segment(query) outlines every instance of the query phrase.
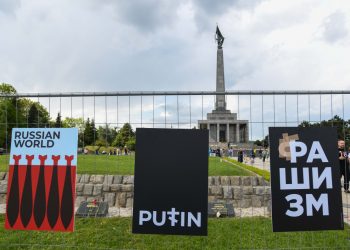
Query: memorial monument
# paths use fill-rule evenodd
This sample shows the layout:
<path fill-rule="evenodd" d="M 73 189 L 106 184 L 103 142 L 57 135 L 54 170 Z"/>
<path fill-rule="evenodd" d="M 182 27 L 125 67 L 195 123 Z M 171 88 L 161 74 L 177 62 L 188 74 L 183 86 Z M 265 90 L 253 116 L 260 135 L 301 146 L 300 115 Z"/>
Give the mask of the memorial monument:
<path fill-rule="evenodd" d="M 249 138 L 248 131 L 248 120 L 237 120 L 237 113 L 231 113 L 231 111 L 227 109 L 226 100 L 226 96 L 222 94 L 217 94 L 215 101 L 215 108 L 212 112 L 207 114 L 207 120 L 198 120 L 198 127 L 201 129 L 209 129 L 209 144 L 229 143 L 233 143 L 238 144 L 243 143 L 247 143 Z M 222 46 L 224 41 L 224 38 L 217 25 L 216 31 L 217 51 L 216 81 L 216 92 L 221 93 L 225 92 L 224 65 L 223 54 L 223 50 Z"/>

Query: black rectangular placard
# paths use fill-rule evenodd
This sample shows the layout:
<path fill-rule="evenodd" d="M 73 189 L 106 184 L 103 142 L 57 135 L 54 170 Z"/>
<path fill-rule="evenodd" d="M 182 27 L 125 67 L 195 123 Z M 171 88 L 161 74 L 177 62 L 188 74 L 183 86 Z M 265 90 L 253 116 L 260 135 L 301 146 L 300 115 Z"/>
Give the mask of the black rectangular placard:
<path fill-rule="evenodd" d="M 343 220 L 341 190 L 337 144 L 337 132 L 335 127 L 314 127 L 310 128 L 288 127 L 270 127 L 269 131 L 271 158 L 271 168 L 272 212 L 273 232 L 294 231 L 331 230 L 344 229 Z"/>
<path fill-rule="evenodd" d="M 155 234 L 192 235 L 207 235 L 208 182 L 208 130 L 182 129 L 160 129 L 138 128 L 136 132 L 135 179 L 134 186 L 133 225 L 132 233 Z"/>

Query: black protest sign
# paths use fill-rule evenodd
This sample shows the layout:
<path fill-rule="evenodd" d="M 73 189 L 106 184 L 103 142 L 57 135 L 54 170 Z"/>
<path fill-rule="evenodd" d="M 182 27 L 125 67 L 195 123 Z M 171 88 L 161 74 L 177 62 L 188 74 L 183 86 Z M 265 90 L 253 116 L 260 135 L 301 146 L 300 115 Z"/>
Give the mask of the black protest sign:
<path fill-rule="evenodd" d="M 271 176 L 272 208 L 273 232 L 294 231 L 329 230 L 344 229 L 343 220 L 341 192 L 337 143 L 337 133 L 336 128 L 330 127 L 315 127 L 309 128 L 287 127 L 275 127 L 269 129 L 269 133 L 271 156 Z"/>
<path fill-rule="evenodd" d="M 134 185 L 133 224 L 132 233 L 155 234 L 192 235 L 207 235 L 208 184 L 208 130 L 174 129 L 159 129 L 137 128 L 136 134 L 135 176 Z"/>

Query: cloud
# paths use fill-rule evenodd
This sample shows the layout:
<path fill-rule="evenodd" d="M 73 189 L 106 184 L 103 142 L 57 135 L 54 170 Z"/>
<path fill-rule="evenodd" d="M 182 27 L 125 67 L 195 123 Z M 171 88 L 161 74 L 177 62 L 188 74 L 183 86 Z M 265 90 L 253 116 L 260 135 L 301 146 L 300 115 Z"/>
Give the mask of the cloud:
<path fill-rule="evenodd" d="M 237 0 L 233 1 L 202 1 L 196 0 L 162 1 L 151 0 L 135 1 L 115 1 L 79 0 L 75 1 L 61 0 L 38 0 L 18 2 L 0 1 L 1 13 L 5 10 L 16 14 L 11 16 L 0 14 L 0 34 L 7 34 L 0 37 L 0 82 L 12 83 L 21 92 L 99 91 L 215 90 L 216 58 L 216 45 L 214 39 L 215 27 L 217 21 L 225 38 L 224 49 L 226 89 L 330 89 L 329 82 L 335 82 L 338 89 L 347 89 L 350 85 L 350 74 L 346 66 L 350 63 L 347 31 L 349 27 L 349 3 L 343 1 L 321 4 L 318 0 L 304 1 L 298 0 L 285 2 L 280 0 L 250 1 Z"/>
<path fill-rule="evenodd" d="M 64 0 L 0 1 L 0 82 L 12 83 L 20 93 L 33 92 L 134 91 L 200 91 L 215 90 L 216 58 L 216 45 L 214 39 L 215 27 L 217 22 L 225 38 L 224 51 L 226 90 L 316 90 L 333 89 L 350 90 L 350 73 L 349 69 L 350 39 L 348 32 L 350 25 L 350 2 L 338 0 L 326 2 L 317 0 L 295 0 L 291 1 L 267 0 L 202 1 L 198 0 L 165 1 L 147 0 L 132 1 Z M 130 120 L 134 126 L 153 126 L 153 122 L 161 128 L 165 121 L 171 126 L 192 127 L 214 107 L 214 96 L 204 96 L 203 110 L 201 96 L 179 96 L 179 107 L 175 96 L 157 96 L 154 103 L 155 108 L 153 117 L 153 97 L 142 97 L 131 97 L 130 106 L 128 97 L 112 97 L 96 97 L 96 104 L 92 98 L 73 98 L 73 105 L 68 98 L 53 98 L 39 99 L 50 111 L 53 118 L 62 109 L 62 117 L 76 116 L 95 117 L 99 124 L 106 122 L 120 125 Z M 286 103 L 288 108 L 286 115 L 284 96 L 276 96 L 274 112 L 272 96 L 259 96 L 239 96 L 239 106 L 237 96 L 228 96 L 228 108 L 234 112 L 239 112 L 239 118 L 251 120 L 251 138 L 261 139 L 267 132 L 267 125 L 285 125 L 286 119 L 292 126 L 298 121 L 309 119 L 307 96 L 299 96 L 299 117 L 297 117 L 296 96 L 288 96 Z M 322 119 L 327 119 L 333 114 L 342 114 L 342 96 L 333 95 L 332 105 L 329 96 L 322 96 L 321 109 L 319 96 L 311 96 L 310 119 L 316 121 L 320 119 L 319 113 L 322 108 Z M 345 106 L 350 105 L 345 97 Z M 346 118 L 350 117 L 345 108 Z M 260 122 L 263 118 L 265 125 Z"/>
<path fill-rule="evenodd" d="M 326 41 L 330 43 L 335 43 L 343 39 L 348 35 L 348 31 L 346 25 L 346 17 L 345 13 L 340 11 L 341 10 L 337 10 L 337 11 L 331 14 L 324 20 L 324 23 L 323 28 L 324 26 L 323 36 Z"/>
<path fill-rule="evenodd" d="M 104 1 L 104 2 L 93 0 L 95 1 L 93 6 L 95 7 L 102 4 L 103 5 L 111 6 L 114 11 L 114 16 L 117 21 L 131 26 L 142 32 L 154 32 L 158 30 L 156 29 L 167 27 L 173 22 L 176 17 L 176 9 L 180 6 L 183 1 L 150 0 L 128 1 L 125 0 L 121 1 Z"/>
<path fill-rule="evenodd" d="M 333 4 L 322 5 L 315 1 L 311 1 L 306 6 L 303 1 L 286 2 L 270 0 L 262 3 L 255 8 L 254 12 L 231 10 L 222 18 L 224 25 L 223 29 L 228 37 L 225 41 L 225 65 L 227 77 L 227 86 L 231 89 L 316 89 L 329 89 L 330 85 L 325 82 L 335 82 L 338 89 L 346 89 L 350 87 L 350 76 L 343 63 L 350 60 L 346 56 L 350 51 L 347 42 L 350 38 L 342 37 L 342 43 L 335 46 L 323 43 L 319 37 L 320 26 L 324 23 L 325 18 L 339 9 L 347 9 L 344 2 L 337 2 Z M 348 27 L 349 23 L 347 19 L 343 26 Z"/>
<path fill-rule="evenodd" d="M 246 9 L 251 9 L 255 7 L 257 5 L 264 1 L 265 0 L 224 0 L 220 1 L 202 0 L 194 0 L 193 3 L 200 9 L 207 13 L 209 15 L 216 15 L 225 13 L 228 9 L 232 8 L 241 9 L 239 10 Z"/>
<path fill-rule="evenodd" d="M 217 23 L 220 25 L 221 18 L 232 9 L 244 11 L 247 10 L 252 10 L 259 4 L 265 0 L 251 0 L 247 1 L 243 0 L 224 0 L 220 1 L 202 0 L 192 0 L 193 6 L 196 12 L 195 15 L 195 20 L 199 30 L 203 31 L 208 31 L 208 30 L 212 31 L 216 24 Z"/>
<path fill-rule="evenodd" d="M 20 6 L 21 2 L 20 0 L 1 0 L 0 3 L 0 15 L 3 14 L 8 14 L 12 15 Z"/>

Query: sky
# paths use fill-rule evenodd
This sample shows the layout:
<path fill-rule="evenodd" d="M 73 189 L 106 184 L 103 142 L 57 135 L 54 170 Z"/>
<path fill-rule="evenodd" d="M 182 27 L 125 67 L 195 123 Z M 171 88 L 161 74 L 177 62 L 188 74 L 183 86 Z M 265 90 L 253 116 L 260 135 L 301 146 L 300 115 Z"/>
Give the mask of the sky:
<path fill-rule="evenodd" d="M 225 79 L 227 90 L 307 90 L 350 89 L 350 0 L 295 0 L 291 1 L 271 0 L 180 0 L 176 1 L 154 0 L 120 1 L 104 0 L 50 0 L 0 0 L 0 81 L 12 84 L 21 93 L 40 92 L 101 91 L 206 91 L 215 90 L 216 58 L 215 29 L 218 24 L 225 39 L 224 46 Z"/>
<path fill-rule="evenodd" d="M 216 76 L 216 52 L 215 31 L 218 24 L 225 39 L 223 46 L 226 90 L 350 90 L 350 0 L 219 0 L 167 0 L 73 0 L 0 0 L 0 82 L 10 83 L 21 93 L 140 91 L 214 91 Z M 176 127 L 192 128 L 214 108 L 214 96 L 181 96 L 155 97 L 136 97 L 64 98 L 38 99 L 49 111 L 53 120 L 59 111 L 63 117 L 78 117 L 95 119 L 96 123 L 119 127 L 127 121 L 135 127 L 141 126 Z M 250 140 L 265 137 L 269 126 L 288 125 L 294 126 L 303 120 L 318 121 L 330 118 L 336 114 L 349 118 L 350 110 L 343 108 L 350 105 L 350 99 L 340 95 L 318 96 L 267 96 L 227 96 L 227 108 L 238 114 L 238 119 L 249 120 Z"/>

